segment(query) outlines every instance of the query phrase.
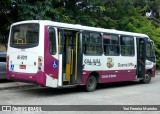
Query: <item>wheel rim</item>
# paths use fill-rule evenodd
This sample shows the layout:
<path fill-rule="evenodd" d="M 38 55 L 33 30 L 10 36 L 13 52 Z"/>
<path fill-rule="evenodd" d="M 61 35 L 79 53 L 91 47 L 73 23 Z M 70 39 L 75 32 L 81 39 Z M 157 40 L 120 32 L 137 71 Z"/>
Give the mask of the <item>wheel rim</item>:
<path fill-rule="evenodd" d="M 85 87 L 86 91 L 89 92 L 94 91 L 96 88 L 97 84 L 97 80 L 95 76 L 94 75 L 90 75 L 87 80 Z"/>
<path fill-rule="evenodd" d="M 94 84 L 93 79 L 90 79 L 88 83 L 88 87 L 91 88 L 92 88 Z"/>

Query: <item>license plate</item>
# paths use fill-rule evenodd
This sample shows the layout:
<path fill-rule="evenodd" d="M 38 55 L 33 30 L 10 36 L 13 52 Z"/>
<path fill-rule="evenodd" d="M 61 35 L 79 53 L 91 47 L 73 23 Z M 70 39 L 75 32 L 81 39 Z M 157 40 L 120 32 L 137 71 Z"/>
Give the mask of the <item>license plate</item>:
<path fill-rule="evenodd" d="M 20 69 L 26 69 L 26 65 L 20 65 Z"/>

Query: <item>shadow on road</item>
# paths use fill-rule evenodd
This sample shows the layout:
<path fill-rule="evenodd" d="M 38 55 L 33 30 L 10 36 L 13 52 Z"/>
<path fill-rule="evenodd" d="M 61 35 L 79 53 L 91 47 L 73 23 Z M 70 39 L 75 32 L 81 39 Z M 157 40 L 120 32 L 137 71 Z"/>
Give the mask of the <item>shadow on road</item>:
<path fill-rule="evenodd" d="M 114 88 L 123 87 L 127 86 L 131 86 L 140 84 L 140 82 L 138 81 L 128 81 L 124 82 L 117 82 L 109 83 L 99 84 L 97 87 L 97 89 L 101 89 Z"/>
<path fill-rule="evenodd" d="M 13 82 L 13 81 L 6 79 L 0 79 L 0 83 L 6 83 Z"/>
<path fill-rule="evenodd" d="M 52 96 L 63 95 L 67 94 L 80 93 L 89 94 L 85 90 L 85 86 L 78 86 L 74 88 L 55 88 L 43 87 L 33 88 L 22 90 L 20 90 L 26 93 L 24 94 L 35 94 L 37 96 Z M 122 82 L 112 83 L 102 84 L 98 84 L 96 91 L 93 91 L 95 92 L 101 90 L 103 90 L 115 88 L 130 86 L 134 86 L 140 84 L 138 81 L 128 81 L 126 82 Z M 91 93 L 93 92 L 89 92 L 90 93 Z"/>

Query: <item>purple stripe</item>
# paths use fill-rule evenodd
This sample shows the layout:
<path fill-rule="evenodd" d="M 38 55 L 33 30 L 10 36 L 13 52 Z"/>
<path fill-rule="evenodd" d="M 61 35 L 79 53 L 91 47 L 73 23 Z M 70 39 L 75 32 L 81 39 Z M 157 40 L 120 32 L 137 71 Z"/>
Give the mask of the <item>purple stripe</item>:
<path fill-rule="evenodd" d="M 133 70 L 117 70 L 103 71 L 97 71 L 100 77 L 99 78 L 99 83 L 115 82 L 124 81 L 135 80 L 136 78 L 136 69 L 131 69 Z M 86 81 L 89 75 L 92 71 L 83 71 L 82 82 L 84 84 L 86 84 Z M 117 71 L 119 72 L 116 72 Z"/>

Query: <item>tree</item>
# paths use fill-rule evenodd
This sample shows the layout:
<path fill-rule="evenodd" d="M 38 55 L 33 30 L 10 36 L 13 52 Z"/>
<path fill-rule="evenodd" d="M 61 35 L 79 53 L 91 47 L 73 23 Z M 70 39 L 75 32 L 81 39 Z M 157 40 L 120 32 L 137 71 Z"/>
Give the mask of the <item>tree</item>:
<path fill-rule="evenodd" d="M 155 41 L 155 50 L 157 57 L 157 66 L 160 68 L 160 31 L 160 21 L 159 17 L 160 9 L 160 0 L 122 0 L 108 0 L 33 0 L 7 0 L 3 1 L 0 1 L 0 8 L 1 6 L 0 13 L 0 39 L 1 37 L 0 43 L 6 43 L 8 35 L 9 29 L 10 24 L 17 21 L 37 19 L 35 20 L 49 20 L 68 23 L 85 25 L 87 26 L 100 27 L 110 29 L 116 29 L 126 31 L 142 33 L 147 34 Z M 148 17 L 145 15 L 148 10 L 148 12 L 152 11 L 152 15 Z"/>
<path fill-rule="evenodd" d="M 17 12 L 12 6 L 12 0 L 4 0 L 6 1 L 1 0 L 0 3 L 0 8 L 1 6 L 0 13 L 0 44 L 2 44 L 6 46 L 9 32 L 9 28 L 11 23 L 15 22 L 15 18 L 17 17 Z"/>

